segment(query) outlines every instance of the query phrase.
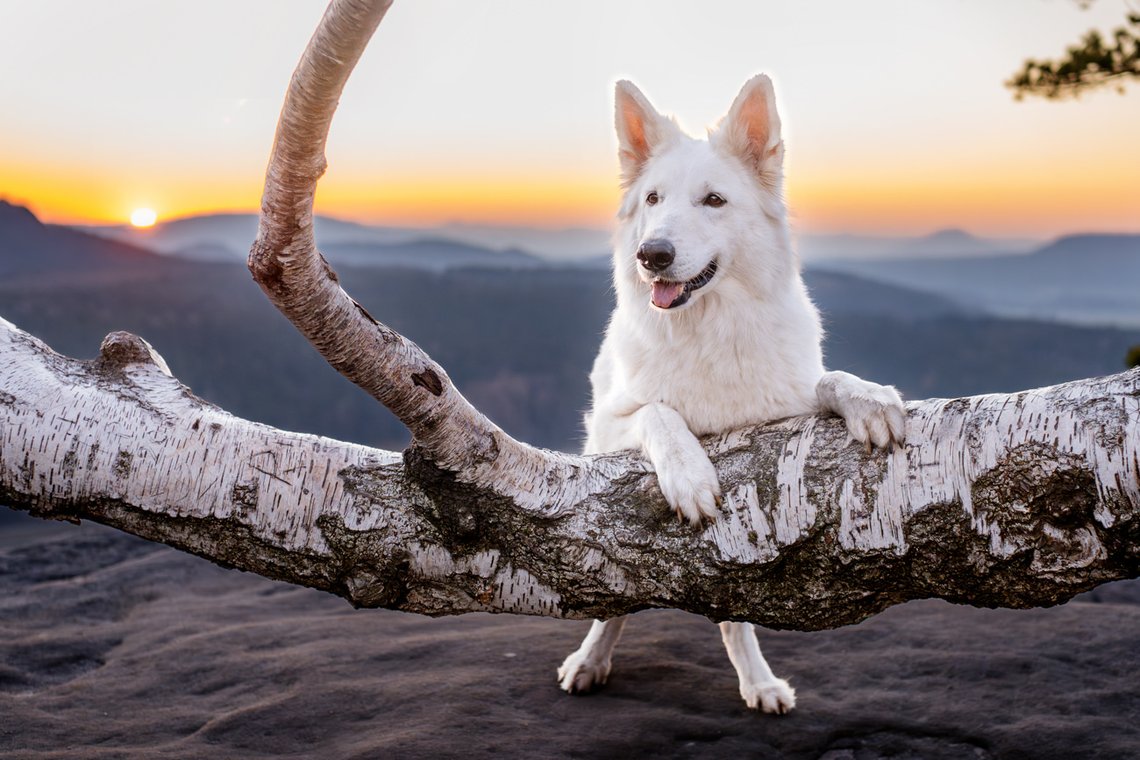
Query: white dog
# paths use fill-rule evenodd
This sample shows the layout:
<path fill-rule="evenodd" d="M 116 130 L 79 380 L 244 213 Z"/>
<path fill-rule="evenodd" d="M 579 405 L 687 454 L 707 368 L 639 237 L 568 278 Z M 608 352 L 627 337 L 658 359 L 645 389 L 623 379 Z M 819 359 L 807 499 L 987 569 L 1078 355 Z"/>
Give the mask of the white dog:
<path fill-rule="evenodd" d="M 586 416 L 586 454 L 638 447 L 650 460 L 666 500 L 679 515 L 695 525 L 717 516 L 721 493 L 716 473 L 697 436 L 819 411 L 832 411 L 844 417 L 851 436 L 869 447 L 902 443 L 905 412 L 896 389 L 867 382 L 845 372 L 823 372 L 820 318 L 805 289 L 790 241 L 782 187 L 783 146 L 772 83 L 762 74 L 746 83 L 719 126 L 704 141 L 684 135 L 674 121 L 659 114 L 635 86 L 622 80 L 616 86 L 616 125 L 624 193 L 614 251 L 616 306 L 591 374 L 593 406 Z M 750 623 L 722 622 L 721 633 L 748 707 L 784 714 L 795 706 L 795 691 L 768 668 Z M 624 618 L 595 622 L 581 646 L 558 668 L 560 686 L 569 693 L 585 692 L 606 682 Z"/>

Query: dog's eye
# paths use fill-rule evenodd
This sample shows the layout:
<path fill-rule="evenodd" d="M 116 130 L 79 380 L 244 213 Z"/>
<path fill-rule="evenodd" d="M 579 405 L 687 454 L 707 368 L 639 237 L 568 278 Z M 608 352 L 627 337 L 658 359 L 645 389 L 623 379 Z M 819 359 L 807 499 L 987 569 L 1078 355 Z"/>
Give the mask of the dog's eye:
<path fill-rule="evenodd" d="M 656 191 L 653 191 L 648 194 L 646 198 L 646 203 L 649 205 L 654 205 L 658 203 L 659 197 Z"/>
<path fill-rule="evenodd" d="M 703 205 L 718 208 L 724 206 L 726 202 L 724 198 L 715 193 L 709 193 L 703 200 Z"/>

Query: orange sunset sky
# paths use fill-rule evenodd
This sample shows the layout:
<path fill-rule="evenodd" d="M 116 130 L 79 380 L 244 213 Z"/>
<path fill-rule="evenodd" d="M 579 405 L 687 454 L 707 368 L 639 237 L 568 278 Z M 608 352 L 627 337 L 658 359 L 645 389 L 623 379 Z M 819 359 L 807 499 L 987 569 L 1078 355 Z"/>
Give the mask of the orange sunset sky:
<path fill-rule="evenodd" d="M 1069 0 L 881 0 L 797 2 L 579 2 L 397 0 L 349 84 L 329 140 L 330 170 L 319 187 L 318 212 L 361 221 L 416 226 L 456 221 L 558 227 L 608 227 L 617 204 L 615 141 L 612 132 L 612 83 L 630 77 L 660 107 L 696 133 L 722 116 L 741 83 L 758 70 L 774 75 L 785 127 L 789 202 L 800 231 L 917 234 L 953 226 L 992 236 L 1048 237 L 1077 231 L 1140 231 L 1140 86 L 1121 96 L 1106 90 L 1070 102 L 1015 101 L 1002 84 L 1026 57 L 1054 57 L 1092 26 L 1107 31 L 1120 24 L 1128 7 L 1122 0 L 1098 0 L 1086 12 Z M 162 219 L 204 212 L 254 210 L 286 80 L 325 4 L 307 0 L 175 1 L 0 0 L 0 197 L 28 205 L 45 220 L 66 223 L 124 223 L 135 208 L 152 207 Z"/>

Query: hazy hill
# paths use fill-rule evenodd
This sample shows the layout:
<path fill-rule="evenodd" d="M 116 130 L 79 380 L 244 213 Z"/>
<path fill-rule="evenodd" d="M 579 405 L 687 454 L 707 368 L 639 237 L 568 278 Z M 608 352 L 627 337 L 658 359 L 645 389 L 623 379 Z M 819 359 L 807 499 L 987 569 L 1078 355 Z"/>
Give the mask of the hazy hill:
<path fill-rule="evenodd" d="M 1040 246 L 1040 241 L 1020 238 L 982 238 L 959 229 L 946 229 L 928 235 L 893 237 L 844 234 L 822 235 L 805 234 L 797 237 L 798 251 L 805 262 L 822 266 L 832 261 L 865 260 L 885 260 L 941 257 L 958 258 L 1025 253 Z"/>
<path fill-rule="evenodd" d="M 402 243 L 337 243 L 323 244 L 320 250 L 332 264 L 374 267 L 425 269 L 432 271 L 441 271 L 457 267 L 471 267 L 521 269 L 529 269 L 550 266 L 547 262 L 517 249 L 498 251 L 454 241 L 435 239 L 421 239 Z"/>
<path fill-rule="evenodd" d="M 1064 237 L 1029 254 L 967 258 L 910 259 L 887 261 L 835 261 L 819 264 L 820 268 L 856 274 L 900 286 L 937 293 L 959 303 L 997 315 L 1036 318 L 1081 323 L 1112 323 L 1140 327 L 1140 235 L 1097 235 L 1090 234 Z"/>
<path fill-rule="evenodd" d="M 240 262 L 244 260 L 257 233 L 258 219 L 257 214 L 241 213 L 223 213 L 194 216 L 167 221 L 150 228 L 141 229 L 126 225 L 94 225 L 76 228 L 90 234 L 147 248 L 161 254 L 204 260 Z M 318 215 L 314 221 L 316 235 L 321 242 L 358 242 L 393 243 L 406 242 L 419 236 L 418 231 L 412 230 L 404 231 L 363 225 Z"/>
<path fill-rule="evenodd" d="M 608 258 L 611 232 L 603 229 L 577 228 L 552 230 L 537 228 L 453 223 L 432 227 L 399 227 L 368 225 L 317 215 L 314 225 L 318 242 L 322 247 L 344 244 L 390 246 L 421 240 L 447 241 L 494 251 L 524 251 L 548 262 L 578 265 Z M 1040 246 L 1040 241 L 1012 238 L 982 238 L 954 228 L 923 236 L 875 236 L 844 234 L 823 235 L 800 234 L 796 241 L 801 257 L 809 263 L 836 260 L 987 256 L 1002 253 L 1023 253 Z M 174 219 L 144 230 L 122 225 L 80 227 L 82 231 L 176 256 L 217 261 L 243 261 L 256 234 L 257 218 L 255 214 L 213 214 Z"/>
<path fill-rule="evenodd" d="M 457 224 L 426 228 L 365 225 L 324 216 L 316 216 L 314 224 L 316 238 L 322 249 L 351 247 L 359 257 L 355 263 L 387 265 L 387 258 L 400 255 L 384 252 L 388 248 L 424 241 L 465 246 L 488 253 L 504 252 L 513 255 L 501 261 L 490 259 L 489 265 L 518 266 L 517 254 L 523 251 L 553 261 L 575 261 L 600 255 L 609 249 L 609 234 L 606 230 L 584 229 L 551 230 L 505 226 Z M 162 254 L 202 260 L 243 262 L 256 233 L 257 215 L 235 213 L 194 216 L 167 221 L 149 229 L 137 229 L 127 225 L 87 226 L 77 228 L 87 233 L 148 248 Z M 378 246 L 375 260 L 368 253 L 367 246 Z"/>
<path fill-rule="evenodd" d="M 143 249 L 93 236 L 68 228 L 42 224 L 28 209 L 0 200 L 0 281 L 11 281 L 29 276 L 47 277 L 60 273 L 136 272 L 149 269 L 155 265 L 159 257 Z"/>
<path fill-rule="evenodd" d="M 417 268 L 436 271 L 457 266 L 530 268 L 546 265 L 543 260 L 517 249 L 498 250 L 441 237 L 427 237 L 423 230 L 374 227 L 318 216 L 314 225 L 321 252 L 336 266 L 344 265 Z M 178 219 L 149 229 L 138 229 L 127 226 L 77 228 L 102 239 L 114 240 L 148 248 L 171 258 L 203 262 L 244 263 L 257 229 L 257 217 L 249 214 L 219 214 Z"/>
<path fill-rule="evenodd" d="M 820 270 L 808 270 L 803 276 L 813 300 L 825 314 L 893 317 L 903 321 L 951 316 L 965 316 L 970 312 L 950 299 L 845 273 Z"/>

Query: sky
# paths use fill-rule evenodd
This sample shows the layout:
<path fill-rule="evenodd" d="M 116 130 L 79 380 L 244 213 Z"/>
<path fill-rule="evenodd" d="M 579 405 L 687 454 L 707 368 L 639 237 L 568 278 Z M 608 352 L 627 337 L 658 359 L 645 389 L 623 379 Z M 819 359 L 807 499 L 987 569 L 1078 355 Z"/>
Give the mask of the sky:
<path fill-rule="evenodd" d="M 317 211 L 356 221 L 411 226 L 459 222 L 547 227 L 608 227 L 619 201 L 611 93 L 617 78 L 634 80 L 656 105 L 697 135 L 723 115 L 742 83 L 758 71 L 774 77 L 784 130 L 788 200 L 798 232 L 919 235 L 952 226 L 983 235 L 1043 238 L 1084 231 L 1140 232 L 1140 85 L 1121 96 L 1106 90 L 1067 102 L 1016 101 L 1002 83 L 1029 57 L 1054 57 L 1091 27 L 1107 31 L 1122 23 L 1128 0 L 1098 0 L 1086 11 L 1071 0 L 763 0 L 738 1 L 588 0 L 572 3 L 495 0 L 396 0 L 346 87 L 328 144 L 329 170 L 318 189 Z M 203 212 L 256 210 L 277 115 L 292 68 L 325 8 L 318 0 L 0 0 L 0 197 L 30 206 L 43 220 L 62 223 L 124 223 L 137 208 L 152 208 L 163 219 Z"/>

